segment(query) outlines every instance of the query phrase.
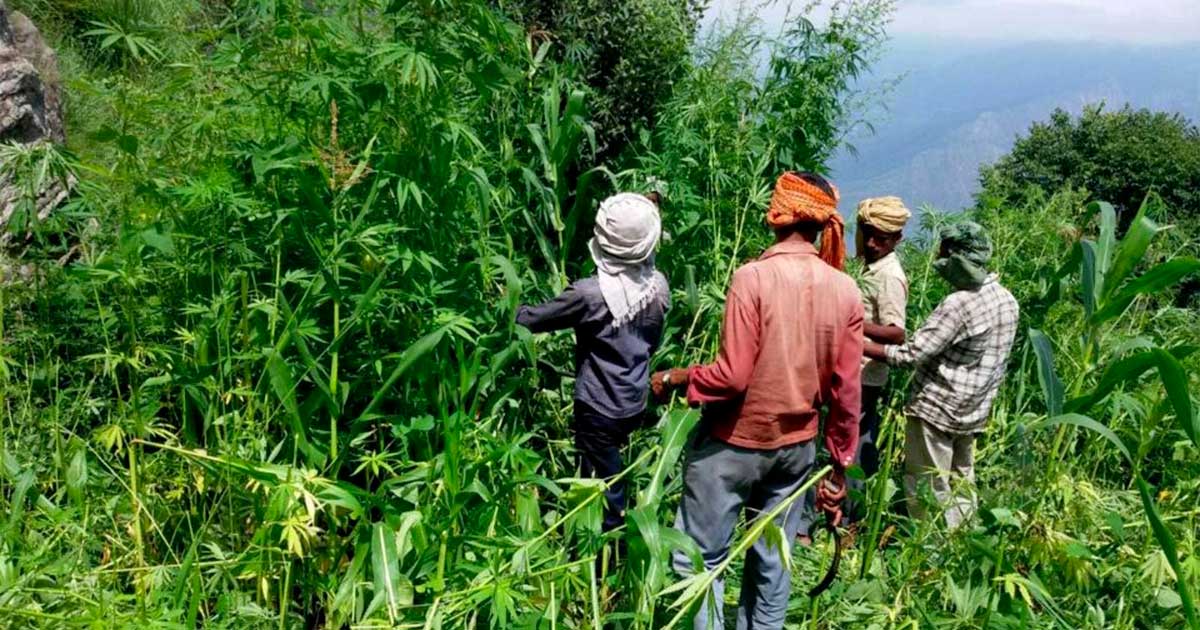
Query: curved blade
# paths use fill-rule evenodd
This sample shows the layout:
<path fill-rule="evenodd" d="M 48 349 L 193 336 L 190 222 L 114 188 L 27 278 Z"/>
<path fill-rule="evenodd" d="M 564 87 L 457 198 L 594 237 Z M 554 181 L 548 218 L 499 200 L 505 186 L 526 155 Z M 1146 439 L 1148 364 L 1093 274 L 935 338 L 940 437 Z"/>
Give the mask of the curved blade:
<path fill-rule="evenodd" d="M 826 522 L 826 528 L 830 533 L 834 541 L 834 554 L 830 565 L 820 582 L 810 589 L 808 594 L 810 598 L 815 598 L 825 591 L 830 587 L 837 577 L 842 553 L 842 544 L 841 535 L 835 526 Z"/>

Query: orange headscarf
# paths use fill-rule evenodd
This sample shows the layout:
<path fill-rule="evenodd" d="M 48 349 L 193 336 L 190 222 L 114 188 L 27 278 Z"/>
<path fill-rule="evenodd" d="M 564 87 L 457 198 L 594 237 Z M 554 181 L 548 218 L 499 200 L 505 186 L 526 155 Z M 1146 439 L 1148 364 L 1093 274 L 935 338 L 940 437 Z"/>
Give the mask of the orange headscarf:
<path fill-rule="evenodd" d="M 844 222 L 837 210 L 839 195 L 836 187 L 818 176 L 807 173 L 797 173 L 789 171 L 780 176 L 774 189 L 767 215 L 767 223 L 774 228 L 784 227 L 801 222 L 811 222 L 824 225 L 821 235 L 819 257 L 828 264 L 840 270 L 844 268 L 845 249 L 844 236 Z"/>

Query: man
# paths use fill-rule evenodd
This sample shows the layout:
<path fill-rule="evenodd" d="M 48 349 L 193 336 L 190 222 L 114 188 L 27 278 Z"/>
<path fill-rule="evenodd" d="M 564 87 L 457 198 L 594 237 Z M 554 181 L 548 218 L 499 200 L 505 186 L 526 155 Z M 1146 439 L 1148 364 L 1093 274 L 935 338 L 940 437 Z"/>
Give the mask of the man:
<path fill-rule="evenodd" d="M 917 497 L 918 485 L 927 482 L 943 509 L 948 528 L 956 529 L 975 511 L 974 491 L 955 494 L 952 486 L 960 482 L 974 483 L 973 449 L 976 436 L 984 431 L 993 400 L 1003 380 L 1020 313 L 1016 300 L 987 269 L 993 250 L 984 228 L 971 221 L 948 227 L 942 234 L 936 270 L 956 290 L 943 300 L 907 344 L 886 346 L 867 341 L 864 354 L 894 366 L 916 367 L 916 371 L 907 408 L 905 485 L 910 515 L 923 516 Z"/>
<path fill-rule="evenodd" d="M 705 404 L 703 420 L 684 466 L 684 489 L 675 526 L 692 537 L 700 548 L 705 568 L 713 569 L 727 557 L 737 522 L 744 507 L 750 520 L 792 498 L 806 482 L 815 465 L 819 407 L 829 405 L 824 439 L 835 471 L 819 487 L 817 505 L 836 522 L 845 493 L 844 468 L 853 461 L 860 410 L 863 308 L 859 292 L 852 279 L 840 271 L 844 256 L 843 223 L 837 212 L 837 189 L 816 174 L 786 173 L 778 179 L 766 220 L 775 231 L 777 241 L 760 258 L 739 268 L 733 275 L 726 303 L 719 358 L 712 364 L 660 372 L 651 381 L 659 397 L 684 387 L 690 404 Z M 760 538 L 746 554 L 737 623 L 739 629 L 783 628 L 790 590 L 790 577 L 777 547 Z M 723 628 L 723 580 L 717 580 L 694 620 L 695 628 Z M 795 501 L 778 520 L 788 541 L 794 540 L 800 524 L 801 502 Z M 677 553 L 673 559 L 677 571 L 687 575 L 694 570 L 686 554 Z M 820 234 L 820 252 L 813 244 Z"/>
<path fill-rule="evenodd" d="M 900 198 L 893 196 L 865 199 L 858 205 L 856 241 L 858 254 L 866 263 L 861 286 L 865 311 L 864 333 L 867 339 L 885 345 L 904 344 L 908 289 L 908 281 L 895 250 L 902 238 L 903 230 L 911 214 Z M 862 413 L 856 459 L 867 477 L 874 475 L 879 467 L 877 438 L 879 433 L 881 417 L 879 409 L 888 380 L 889 371 L 886 362 L 866 358 L 863 365 L 862 378 Z M 852 496 L 847 502 L 847 516 L 853 522 L 865 517 L 865 503 L 853 500 L 853 494 L 861 495 L 866 487 L 862 480 L 848 479 L 848 486 Z"/>
<path fill-rule="evenodd" d="M 889 196 L 863 200 L 857 207 L 856 250 L 866 264 L 861 287 L 865 312 L 864 331 L 866 338 L 882 344 L 900 344 L 904 342 L 908 287 L 908 282 L 895 251 L 911 213 L 898 197 Z M 855 460 L 869 478 L 877 471 L 879 466 L 877 443 L 881 417 L 878 409 L 888 377 L 888 366 L 884 362 L 864 358 L 862 374 L 862 412 Z M 865 502 L 856 500 L 855 495 L 862 497 L 866 484 L 860 479 L 847 479 L 846 517 L 853 524 L 865 516 Z M 801 545 L 811 545 L 811 531 L 814 518 L 813 504 L 815 493 L 810 491 L 806 496 L 799 536 Z"/>
<path fill-rule="evenodd" d="M 581 475 L 608 479 L 623 471 L 621 452 L 633 431 L 640 426 L 646 406 L 650 359 L 661 341 L 665 313 L 669 307 L 669 289 L 665 277 L 655 269 L 654 254 L 662 232 L 658 205 L 640 194 L 621 193 L 602 201 L 596 217 L 593 239 L 588 243 L 598 274 L 574 282 L 561 294 L 546 304 L 519 307 L 516 321 L 536 333 L 571 328 L 575 331 L 574 441 Z M 624 523 L 625 482 L 612 482 L 607 491 L 603 525 L 606 532 Z"/>

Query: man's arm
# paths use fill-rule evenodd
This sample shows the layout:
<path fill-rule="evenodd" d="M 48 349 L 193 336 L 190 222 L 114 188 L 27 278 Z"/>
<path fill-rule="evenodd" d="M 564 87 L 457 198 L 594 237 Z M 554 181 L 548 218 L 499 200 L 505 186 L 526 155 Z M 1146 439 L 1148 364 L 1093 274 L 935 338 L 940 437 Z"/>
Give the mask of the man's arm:
<path fill-rule="evenodd" d="M 573 284 L 566 288 L 563 292 L 548 302 L 533 306 L 523 305 L 518 308 L 516 322 L 533 332 L 539 333 L 571 328 L 582 322 L 587 312 L 587 304 L 583 293 Z"/>
<path fill-rule="evenodd" d="M 830 387 L 829 414 L 825 424 L 825 444 L 831 455 L 833 466 L 839 471 L 853 463 L 857 447 L 861 409 L 861 372 L 863 349 L 864 312 L 860 301 L 855 301 L 840 343 Z"/>
<path fill-rule="evenodd" d="M 709 365 L 695 366 L 689 369 L 687 395 L 689 403 L 696 404 L 727 400 L 741 395 L 748 387 L 759 350 L 761 328 L 758 310 L 754 299 L 753 278 L 746 273 L 734 273 L 726 303 L 723 326 L 721 348 L 717 361 Z"/>
<path fill-rule="evenodd" d="M 891 365 L 908 367 L 922 364 L 939 355 L 957 339 L 963 326 L 962 314 L 957 306 L 951 302 L 952 297 L 942 301 L 909 342 L 899 346 L 884 346 L 881 358 Z M 873 348 L 868 351 L 868 356 L 872 355 L 877 349 Z"/>
<path fill-rule="evenodd" d="M 864 322 L 864 334 L 867 338 L 880 344 L 895 345 L 900 345 L 905 342 L 906 334 L 904 328 L 893 325 L 885 325 L 869 323 Z"/>
<path fill-rule="evenodd" d="M 848 493 L 844 470 L 853 463 L 857 448 L 861 407 L 861 363 L 863 342 L 863 323 L 864 315 L 861 300 L 854 298 L 846 329 L 842 334 L 830 386 L 829 398 L 830 412 L 825 424 L 825 444 L 830 453 L 833 472 L 818 485 L 815 507 L 826 514 L 829 521 L 836 527 L 842 518 L 842 503 Z"/>

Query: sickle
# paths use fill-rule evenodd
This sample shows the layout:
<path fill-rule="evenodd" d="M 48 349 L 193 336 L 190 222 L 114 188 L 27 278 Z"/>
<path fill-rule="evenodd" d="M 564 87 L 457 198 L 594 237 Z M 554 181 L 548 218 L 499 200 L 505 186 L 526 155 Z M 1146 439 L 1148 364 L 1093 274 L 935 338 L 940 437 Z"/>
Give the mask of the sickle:
<path fill-rule="evenodd" d="M 827 518 L 823 528 L 829 532 L 834 541 L 835 546 L 833 558 L 824 576 L 808 593 L 810 598 L 815 598 L 825 591 L 830 587 L 837 577 L 842 551 L 842 541 L 841 534 L 835 525 Z"/>

